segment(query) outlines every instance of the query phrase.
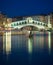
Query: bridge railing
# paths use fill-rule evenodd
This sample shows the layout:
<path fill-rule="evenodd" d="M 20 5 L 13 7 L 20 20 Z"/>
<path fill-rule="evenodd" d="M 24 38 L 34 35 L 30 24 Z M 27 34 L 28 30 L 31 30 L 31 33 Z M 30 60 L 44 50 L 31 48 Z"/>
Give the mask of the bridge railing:
<path fill-rule="evenodd" d="M 24 20 L 26 21 L 17 22 L 11 23 L 11 27 L 24 25 L 29 24 L 39 25 L 47 27 L 49 26 L 45 23 L 37 21 L 32 20 L 32 22 L 28 21 Z"/>

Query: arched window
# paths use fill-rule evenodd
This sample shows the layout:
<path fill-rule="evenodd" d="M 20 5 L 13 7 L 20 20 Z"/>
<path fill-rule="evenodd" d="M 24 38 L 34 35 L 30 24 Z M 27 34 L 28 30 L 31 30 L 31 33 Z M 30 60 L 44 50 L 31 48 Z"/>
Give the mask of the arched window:
<path fill-rule="evenodd" d="M 18 26 L 18 23 L 17 24 Z"/>
<path fill-rule="evenodd" d="M 26 20 L 25 23 L 26 24 L 27 24 Z"/>
<path fill-rule="evenodd" d="M 47 23 L 45 26 L 48 27 Z"/>
<path fill-rule="evenodd" d="M 29 24 L 29 19 L 28 22 Z"/>
<path fill-rule="evenodd" d="M 24 24 L 24 22 L 21 23 Z"/>
<path fill-rule="evenodd" d="M 18 24 L 21 25 L 21 23 Z"/>
<path fill-rule="evenodd" d="M 10 25 L 13 26 L 13 24 Z"/>
<path fill-rule="evenodd" d="M 37 24 L 37 22 L 34 23 Z"/>
<path fill-rule="evenodd" d="M 16 24 L 13 25 L 16 26 Z"/>
<path fill-rule="evenodd" d="M 41 24 L 42 26 L 42 23 Z"/>
<path fill-rule="evenodd" d="M 37 24 L 40 25 L 40 23 Z"/>
<path fill-rule="evenodd" d="M 42 25 L 45 26 L 45 24 Z"/>
<path fill-rule="evenodd" d="M 34 20 L 32 23 L 34 24 Z"/>

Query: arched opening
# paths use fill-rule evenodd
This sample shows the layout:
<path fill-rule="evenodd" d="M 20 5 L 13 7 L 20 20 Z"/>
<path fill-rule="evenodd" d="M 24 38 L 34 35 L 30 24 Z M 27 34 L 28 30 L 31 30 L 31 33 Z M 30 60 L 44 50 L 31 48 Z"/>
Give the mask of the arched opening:
<path fill-rule="evenodd" d="M 34 31 L 38 31 L 38 28 L 34 26 L 25 26 L 21 28 L 21 30 L 25 30 L 32 31 L 30 30 Z"/>

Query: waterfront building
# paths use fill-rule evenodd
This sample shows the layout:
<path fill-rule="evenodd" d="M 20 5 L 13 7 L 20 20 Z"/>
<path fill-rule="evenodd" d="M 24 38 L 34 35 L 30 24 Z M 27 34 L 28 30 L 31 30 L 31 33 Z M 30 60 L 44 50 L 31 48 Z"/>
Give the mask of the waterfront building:
<path fill-rule="evenodd" d="M 6 24 L 6 27 L 9 23 L 18 21 L 23 20 L 25 20 L 31 17 L 32 19 L 36 21 L 40 21 L 45 23 L 48 24 L 48 16 L 50 16 L 50 23 L 52 26 L 53 29 L 53 13 L 49 14 L 45 14 L 47 15 L 43 14 L 31 16 L 19 16 L 18 18 L 18 16 L 11 18 L 7 17 L 5 14 L 1 13 L 0 14 L 0 29 L 5 27 Z M 31 29 L 31 27 L 30 27 L 26 27 L 24 28 Z"/>

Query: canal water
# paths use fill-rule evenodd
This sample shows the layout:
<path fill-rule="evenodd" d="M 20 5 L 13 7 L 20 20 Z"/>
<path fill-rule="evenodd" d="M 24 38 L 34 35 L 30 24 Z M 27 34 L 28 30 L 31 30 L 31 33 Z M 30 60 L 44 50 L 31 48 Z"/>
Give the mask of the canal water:
<path fill-rule="evenodd" d="M 18 35 L 14 34 L 16 35 L 12 35 L 11 32 L 6 32 L 2 35 L 4 36 L 0 36 L 0 65 L 4 65 L 2 64 L 7 65 L 53 65 L 53 33 L 49 32 L 37 32 L 32 35 L 33 36 L 29 38 L 26 34 Z"/>

